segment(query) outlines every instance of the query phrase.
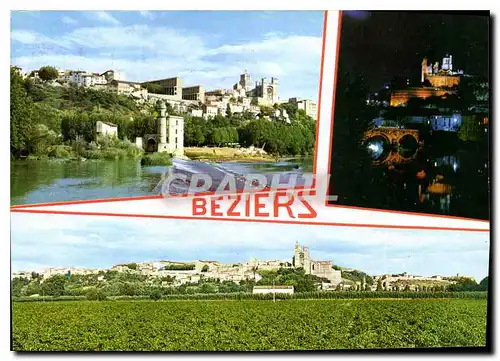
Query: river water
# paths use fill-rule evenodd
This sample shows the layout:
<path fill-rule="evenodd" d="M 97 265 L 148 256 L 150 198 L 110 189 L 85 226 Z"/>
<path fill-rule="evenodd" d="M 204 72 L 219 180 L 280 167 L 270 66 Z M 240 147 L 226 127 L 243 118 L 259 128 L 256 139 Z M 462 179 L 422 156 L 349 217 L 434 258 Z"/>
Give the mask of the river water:
<path fill-rule="evenodd" d="M 300 182 L 304 182 L 304 178 L 311 174 L 313 170 L 313 158 L 302 158 L 278 162 L 224 162 L 212 163 L 176 159 L 173 166 L 141 166 L 139 161 L 133 160 L 99 161 L 86 161 L 82 162 L 70 161 L 42 160 L 21 160 L 11 162 L 11 205 L 42 203 L 62 201 L 86 200 L 159 194 L 161 190 L 161 179 L 170 172 L 185 174 L 188 178 L 197 173 L 208 174 L 214 180 L 209 190 L 215 190 L 226 174 L 233 175 L 243 183 L 248 174 L 262 173 L 268 180 L 275 174 L 280 174 L 281 182 L 286 182 L 289 175 L 296 174 Z M 189 183 L 174 182 L 169 192 L 183 193 L 188 189 Z M 238 182 L 237 186 L 241 188 L 243 184 Z"/>

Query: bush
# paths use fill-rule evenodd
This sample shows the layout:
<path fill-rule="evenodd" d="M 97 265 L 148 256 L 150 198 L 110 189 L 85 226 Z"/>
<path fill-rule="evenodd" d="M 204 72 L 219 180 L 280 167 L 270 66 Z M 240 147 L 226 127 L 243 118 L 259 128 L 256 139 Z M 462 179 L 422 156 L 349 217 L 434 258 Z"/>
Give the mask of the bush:
<path fill-rule="evenodd" d="M 101 155 L 102 159 L 121 159 L 126 158 L 127 154 L 123 149 L 115 148 L 107 148 L 102 150 L 101 151 Z"/>
<path fill-rule="evenodd" d="M 66 158 L 71 156 L 72 154 L 72 149 L 70 146 L 64 145 L 53 145 L 48 148 L 48 153 L 49 157 L 62 158 Z"/>
<path fill-rule="evenodd" d="M 150 299 L 155 300 L 160 300 L 162 297 L 162 293 L 160 289 L 155 289 L 151 291 L 150 296 L 149 294 Z"/>
<path fill-rule="evenodd" d="M 99 301 L 106 300 L 107 298 L 103 291 L 99 289 L 95 288 L 91 288 L 93 289 L 88 290 L 86 294 L 86 299 L 89 300 L 94 300 Z"/>
<path fill-rule="evenodd" d="M 158 153 L 152 153 L 143 155 L 142 159 L 141 160 L 141 165 L 166 165 L 164 166 L 172 165 L 172 158 L 170 154 L 165 152 L 162 152 Z"/>

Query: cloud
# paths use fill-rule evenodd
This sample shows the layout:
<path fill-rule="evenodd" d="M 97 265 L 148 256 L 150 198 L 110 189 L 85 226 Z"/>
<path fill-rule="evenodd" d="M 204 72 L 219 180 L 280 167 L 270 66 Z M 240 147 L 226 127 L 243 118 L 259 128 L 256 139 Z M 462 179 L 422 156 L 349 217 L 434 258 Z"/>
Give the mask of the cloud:
<path fill-rule="evenodd" d="M 13 270 L 41 270 L 22 267 L 29 264 L 87 267 L 110 267 L 117 263 L 137 261 L 150 261 L 162 259 L 190 261 L 198 259 L 214 259 L 229 263 L 246 261 L 251 258 L 291 260 L 295 241 L 308 246 L 314 260 L 329 260 L 338 265 L 362 270 L 372 274 L 404 272 L 430 276 L 437 274 L 445 275 L 464 274 L 473 276 L 479 280 L 488 274 L 489 246 L 489 235 L 485 233 L 461 232 L 367 229 L 363 228 L 268 224 L 251 224 L 231 222 L 159 220 L 155 219 L 60 215 L 36 215 L 17 213 L 11 215 L 12 223 L 12 237 L 11 242 Z"/>
<path fill-rule="evenodd" d="M 102 22 L 111 24 L 112 25 L 119 25 L 120 21 L 118 20 L 113 16 L 107 12 L 103 11 L 97 11 L 95 12 L 89 12 L 88 14 L 97 20 Z"/>
<path fill-rule="evenodd" d="M 66 24 L 73 25 L 78 25 L 78 21 L 75 19 L 71 17 L 67 16 L 63 16 L 62 18 L 62 22 Z"/>
<path fill-rule="evenodd" d="M 58 42 L 51 38 L 31 31 L 21 30 L 16 31 L 11 31 L 11 41 L 18 42 L 24 44 L 55 44 Z"/>
<path fill-rule="evenodd" d="M 263 77 L 279 77 L 279 95 L 283 99 L 295 96 L 316 100 L 319 86 L 319 73 L 321 50 L 321 37 L 290 35 L 279 33 L 269 33 L 261 39 L 242 43 L 229 43 L 219 46 L 211 45 L 206 34 L 196 34 L 183 30 L 166 27 L 154 27 L 148 24 L 141 25 L 117 26 L 80 27 L 62 35 L 49 37 L 32 32 L 20 31 L 12 31 L 12 41 L 16 42 L 41 48 L 45 45 L 57 46 L 65 50 L 57 52 L 44 51 L 33 55 L 33 51 L 23 56 L 17 56 L 13 61 L 21 67 L 33 70 L 48 64 L 70 69 L 85 69 L 99 72 L 104 69 L 115 68 L 124 72 L 130 81 L 144 81 L 155 78 L 180 76 L 186 85 L 202 84 L 206 89 L 221 88 L 230 88 L 239 79 L 239 75 L 247 68 L 255 81 Z"/>
<path fill-rule="evenodd" d="M 155 16 L 153 12 L 149 11 L 139 11 L 140 15 L 147 19 L 152 20 L 153 20 Z"/>

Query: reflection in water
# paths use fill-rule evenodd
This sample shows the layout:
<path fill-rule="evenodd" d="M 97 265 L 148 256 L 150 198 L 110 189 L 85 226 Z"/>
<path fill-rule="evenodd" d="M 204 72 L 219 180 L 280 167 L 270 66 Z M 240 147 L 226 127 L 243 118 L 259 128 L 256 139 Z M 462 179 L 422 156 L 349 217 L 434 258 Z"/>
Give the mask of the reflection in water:
<path fill-rule="evenodd" d="M 378 161 L 384 160 L 387 156 L 390 151 L 390 146 L 386 138 L 381 136 L 370 137 L 365 143 L 365 146 L 372 159 Z"/>
<path fill-rule="evenodd" d="M 158 184 L 169 167 L 161 166 L 141 166 L 139 161 L 133 160 L 68 162 L 51 160 L 25 161 L 11 161 L 11 205 L 79 200 L 99 199 L 148 195 L 159 193 L 157 188 Z M 312 173 L 312 158 L 300 158 L 287 161 L 262 163 L 242 162 L 225 162 L 213 164 L 196 161 L 175 161 L 175 165 L 189 173 L 198 173 L 202 172 L 210 174 L 234 173 L 244 175 L 251 173 L 277 173 L 284 174 L 291 173 L 308 174 Z"/>
<path fill-rule="evenodd" d="M 423 213 L 440 214 L 471 218 L 489 219 L 489 197 L 490 183 L 488 149 L 488 140 L 463 142 L 456 132 L 424 132 L 419 130 L 419 136 L 414 137 L 410 134 L 397 137 L 397 131 L 391 132 L 393 128 L 386 130 L 391 141 L 385 141 L 383 136 L 371 136 L 361 142 L 366 154 L 357 153 L 343 145 L 336 150 L 339 161 L 332 163 L 332 184 L 331 188 L 338 199 L 335 204 Z M 336 178 L 336 174 L 342 174 L 342 179 Z M 344 168 L 351 171 L 342 173 Z M 377 132 L 370 130 L 369 135 Z"/>
<path fill-rule="evenodd" d="M 404 135 L 400 140 L 399 142 L 398 149 L 399 154 L 404 158 L 409 158 L 413 157 L 416 153 L 418 149 L 418 143 L 414 136 L 408 135 Z"/>
<path fill-rule="evenodd" d="M 364 146 L 372 160 L 374 166 L 387 166 L 392 168 L 395 165 L 405 163 L 411 161 L 416 156 L 420 146 L 414 136 L 410 135 L 404 135 L 396 144 L 391 144 L 386 137 L 379 135 L 368 138 L 364 143 Z"/>

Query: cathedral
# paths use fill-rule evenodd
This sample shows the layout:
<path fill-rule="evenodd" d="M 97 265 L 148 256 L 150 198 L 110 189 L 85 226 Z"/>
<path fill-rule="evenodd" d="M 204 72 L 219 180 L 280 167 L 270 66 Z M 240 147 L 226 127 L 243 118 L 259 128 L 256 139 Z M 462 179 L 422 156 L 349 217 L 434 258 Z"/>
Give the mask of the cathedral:
<path fill-rule="evenodd" d="M 278 90 L 278 78 L 272 77 L 270 81 L 266 78 L 262 78 L 260 82 L 259 81 L 255 82 L 255 86 L 252 86 L 252 81 L 250 75 L 246 71 L 240 75 L 240 81 L 233 86 L 233 90 L 241 97 L 249 97 L 255 99 L 258 105 L 264 105 L 271 106 L 279 101 Z"/>
<path fill-rule="evenodd" d="M 305 246 L 302 246 L 297 242 L 295 246 L 293 261 L 293 268 L 303 268 L 306 274 L 309 274 L 328 279 L 331 283 L 336 284 L 341 283 L 341 271 L 335 270 L 333 268 L 332 261 L 315 261 L 311 259 L 309 252 L 309 248 Z"/>

